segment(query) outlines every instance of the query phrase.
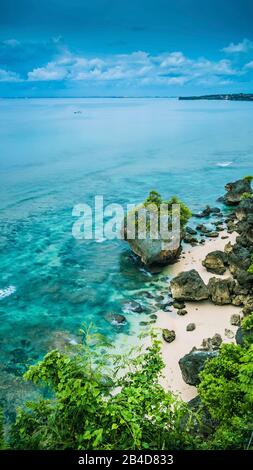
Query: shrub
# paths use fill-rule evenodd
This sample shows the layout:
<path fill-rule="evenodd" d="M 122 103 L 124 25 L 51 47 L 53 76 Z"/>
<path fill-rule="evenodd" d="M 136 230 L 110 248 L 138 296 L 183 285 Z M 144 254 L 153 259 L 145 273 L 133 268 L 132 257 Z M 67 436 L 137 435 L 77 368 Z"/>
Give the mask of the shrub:
<path fill-rule="evenodd" d="M 242 200 L 247 199 L 252 199 L 253 197 L 253 193 L 247 192 L 246 192 L 242 194 L 240 199 Z"/>
<path fill-rule="evenodd" d="M 25 375 L 26 380 L 47 385 L 53 394 L 51 399 L 42 399 L 34 403 L 27 403 L 26 408 L 19 410 L 16 422 L 12 428 L 10 438 L 11 446 L 16 449 L 123 449 L 171 449 L 192 448 L 195 444 L 195 438 L 191 435 L 192 415 L 185 404 L 163 389 L 159 383 L 160 374 L 164 365 L 161 359 L 159 342 L 154 336 L 151 345 L 144 354 L 130 354 L 127 360 L 117 356 L 98 353 L 100 344 L 91 347 L 86 340 L 82 349 L 71 355 L 63 354 L 55 350 L 48 353 L 42 361 L 31 367 Z M 111 371 L 108 362 L 116 367 L 115 374 Z M 122 370 L 119 378 L 117 373 L 118 369 Z"/>
<path fill-rule="evenodd" d="M 232 344 L 226 344 L 221 347 L 219 355 L 211 360 L 206 362 L 204 369 L 200 374 L 200 382 L 198 389 L 201 401 L 217 424 L 215 432 L 204 446 L 206 448 L 227 449 L 232 448 L 234 449 L 245 448 L 251 434 L 253 427 L 252 405 L 253 401 L 253 346 L 246 348 Z"/>
<path fill-rule="evenodd" d="M 248 175 L 244 177 L 244 180 L 246 180 L 250 182 L 252 182 L 253 178 L 253 176 L 249 175 Z"/>

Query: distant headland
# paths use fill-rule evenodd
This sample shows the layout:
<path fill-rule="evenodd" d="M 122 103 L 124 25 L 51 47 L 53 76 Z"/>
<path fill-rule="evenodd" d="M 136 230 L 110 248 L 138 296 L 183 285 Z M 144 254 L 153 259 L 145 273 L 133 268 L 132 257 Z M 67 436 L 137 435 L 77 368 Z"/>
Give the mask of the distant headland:
<path fill-rule="evenodd" d="M 220 100 L 241 101 L 253 101 L 253 94 L 237 93 L 239 94 L 215 94 L 211 95 L 191 96 L 181 96 L 177 99 L 182 100 Z"/>

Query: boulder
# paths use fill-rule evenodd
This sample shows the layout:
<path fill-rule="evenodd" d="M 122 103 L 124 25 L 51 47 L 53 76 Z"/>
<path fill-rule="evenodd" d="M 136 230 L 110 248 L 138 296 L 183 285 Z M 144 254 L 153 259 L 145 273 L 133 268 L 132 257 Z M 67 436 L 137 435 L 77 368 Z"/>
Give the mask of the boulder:
<path fill-rule="evenodd" d="M 198 232 L 194 229 L 188 226 L 185 228 L 186 233 L 190 234 L 191 235 L 196 235 L 197 233 Z"/>
<path fill-rule="evenodd" d="M 189 323 L 186 328 L 186 331 L 192 331 L 196 329 L 196 324 L 194 323 Z"/>
<path fill-rule="evenodd" d="M 221 251 L 217 250 L 216 251 L 210 252 L 202 262 L 202 264 L 207 270 L 209 272 L 220 275 L 224 274 L 226 270 L 227 255 Z"/>
<path fill-rule="evenodd" d="M 177 313 L 179 316 L 183 316 L 187 314 L 188 313 L 187 310 L 183 309 L 179 309 L 177 312 Z"/>
<path fill-rule="evenodd" d="M 229 339 L 233 339 L 235 335 L 234 334 L 232 330 L 226 328 L 225 331 L 225 336 Z"/>
<path fill-rule="evenodd" d="M 175 301 L 173 302 L 173 306 L 175 309 L 179 309 L 180 310 L 185 308 L 185 304 L 184 302 Z"/>
<path fill-rule="evenodd" d="M 221 305 L 230 304 L 232 301 L 233 287 L 234 289 L 235 281 L 231 278 L 223 279 L 219 279 L 215 277 L 213 277 L 209 280 L 208 284 L 208 288 L 210 296 L 211 299 L 214 304 Z"/>
<path fill-rule="evenodd" d="M 192 385 L 196 385 L 200 382 L 199 377 L 199 373 L 202 371 L 207 360 L 214 358 L 218 355 L 218 351 L 212 351 L 194 350 L 184 356 L 179 360 L 179 364 L 181 371 L 183 379 L 187 384 Z"/>
<path fill-rule="evenodd" d="M 197 271 L 193 269 L 193 270 L 188 271 L 180 273 L 179 275 L 172 279 L 171 284 L 171 291 L 173 299 L 181 301 L 199 301 L 208 299 L 209 293 L 207 287 Z"/>
<path fill-rule="evenodd" d="M 128 242 L 131 249 L 141 260 L 144 264 L 149 266 L 156 265 L 164 265 L 174 263 L 180 254 L 181 250 L 181 243 L 183 236 L 183 232 L 182 229 L 176 238 L 176 235 L 172 241 L 172 236 L 169 241 L 166 233 L 166 239 L 162 237 L 161 233 L 159 231 L 151 236 L 149 228 L 152 220 L 157 220 L 157 212 L 150 209 L 143 205 L 128 213 L 121 230 L 124 240 Z M 165 222 L 168 224 L 168 216 L 164 217 Z M 137 224 L 138 216 L 138 212 L 140 216 Z M 157 225 L 154 222 L 154 227 Z"/>
<path fill-rule="evenodd" d="M 163 339 L 167 342 L 170 343 L 174 341 L 176 337 L 175 331 L 173 330 L 163 329 L 162 332 Z"/>
<path fill-rule="evenodd" d="M 115 326 L 124 325 L 127 323 L 126 317 L 124 315 L 111 312 L 109 312 L 105 315 L 105 319 L 110 323 Z"/>
<path fill-rule="evenodd" d="M 220 208 L 216 207 L 211 207 L 207 205 L 203 211 L 199 213 L 193 214 L 194 217 L 199 218 L 204 218 L 210 216 L 210 214 L 219 214 L 221 212 Z"/>
<path fill-rule="evenodd" d="M 241 318 L 239 314 L 232 314 L 230 320 L 231 325 L 238 326 L 240 326 L 241 322 Z"/>
<path fill-rule="evenodd" d="M 202 344 L 202 349 L 206 350 L 207 351 L 212 351 L 217 349 L 221 346 L 222 342 L 222 338 L 220 334 L 216 333 L 215 334 L 212 338 L 207 338 L 203 339 Z"/>
<path fill-rule="evenodd" d="M 229 183 L 225 186 L 226 192 L 226 193 L 223 200 L 226 205 L 237 205 L 241 202 L 241 198 L 244 193 L 252 193 L 251 187 L 251 183 L 250 179 L 246 178 L 244 178 L 231 183 Z"/>
<path fill-rule="evenodd" d="M 142 313 L 143 312 L 143 308 L 139 302 L 133 301 L 132 300 L 130 301 L 124 302 L 123 307 L 123 311 L 126 312 Z"/>

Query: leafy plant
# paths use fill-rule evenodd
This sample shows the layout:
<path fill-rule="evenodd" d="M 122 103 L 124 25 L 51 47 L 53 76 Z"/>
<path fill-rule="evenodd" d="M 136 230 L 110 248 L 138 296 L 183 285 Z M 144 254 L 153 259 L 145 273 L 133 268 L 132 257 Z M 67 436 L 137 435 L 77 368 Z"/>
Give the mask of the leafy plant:
<path fill-rule="evenodd" d="M 193 424 L 193 416 L 186 404 L 175 398 L 170 392 L 166 392 L 159 382 L 163 364 L 160 353 L 160 344 L 155 336 L 152 337 L 152 344 L 144 353 L 138 354 L 134 350 L 126 357 L 98 353 L 101 343 L 96 341 L 96 349 L 87 338 L 87 330 L 84 330 L 83 347 L 71 354 L 63 354 L 55 350 L 48 353 L 42 361 L 31 367 L 25 375 L 25 379 L 40 384 L 47 385 L 53 394 L 51 399 L 42 399 L 34 403 L 27 403 L 26 408 L 19 410 L 16 422 L 11 431 L 10 440 L 12 448 L 20 449 L 168 449 L 193 448 L 197 439 L 189 432 Z"/>
<path fill-rule="evenodd" d="M 248 273 L 253 274 L 253 254 L 251 257 L 251 264 L 248 269 L 248 271 L 247 269 Z"/>
<path fill-rule="evenodd" d="M 252 404 L 253 402 L 253 346 L 246 348 L 232 344 L 226 344 L 221 347 L 219 355 L 211 360 L 206 362 L 204 369 L 200 374 L 200 382 L 198 389 L 201 401 L 217 424 L 215 432 L 204 446 L 206 448 L 226 449 L 231 448 L 244 448 L 253 428 Z"/>
<path fill-rule="evenodd" d="M 252 182 L 253 178 L 253 176 L 251 175 L 246 175 L 244 178 L 244 180 L 251 182 Z"/>
<path fill-rule="evenodd" d="M 244 192 L 241 196 L 240 198 L 241 200 L 248 199 L 252 199 L 253 197 L 253 193 L 248 192 Z"/>

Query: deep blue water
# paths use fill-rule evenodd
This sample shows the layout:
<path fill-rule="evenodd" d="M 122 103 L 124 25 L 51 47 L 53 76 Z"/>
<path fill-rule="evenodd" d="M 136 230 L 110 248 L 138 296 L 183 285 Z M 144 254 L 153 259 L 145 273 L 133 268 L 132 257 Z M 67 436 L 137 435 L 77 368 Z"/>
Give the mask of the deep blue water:
<path fill-rule="evenodd" d="M 143 299 L 140 292 L 157 284 L 165 290 L 159 275 L 151 275 L 134 262 L 125 243 L 117 240 L 103 242 L 75 240 L 72 236 L 72 207 L 78 203 L 92 203 L 95 195 L 104 195 L 105 204 L 115 202 L 123 204 L 139 202 L 145 197 L 150 189 L 157 189 L 165 198 L 177 193 L 194 211 L 201 209 L 205 203 L 215 204 L 217 197 L 223 193 L 223 186 L 227 182 L 252 173 L 253 141 L 253 104 L 246 102 L 188 102 L 165 99 L 20 99 L 16 100 L 0 100 L 0 160 L 1 164 L 0 189 L 0 292 L 12 285 L 14 292 L 0 299 L 0 371 L 3 393 L 15 393 L 15 386 L 21 387 L 16 377 L 21 375 L 27 363 L 32 362 L 69 335 L 76 334 L 82 322 L 95 322 L 113 341 L 118 333 L 136 336 L 140 328 L 139 322 L 147 319 L 152 307 L 142 314 L 125 313 L 129 324 L 119 330 L 105 320 L 106 312 L 121 312 L 124 299 Z"/>

